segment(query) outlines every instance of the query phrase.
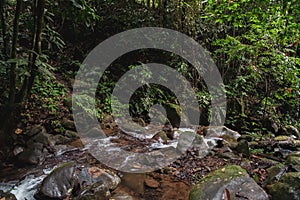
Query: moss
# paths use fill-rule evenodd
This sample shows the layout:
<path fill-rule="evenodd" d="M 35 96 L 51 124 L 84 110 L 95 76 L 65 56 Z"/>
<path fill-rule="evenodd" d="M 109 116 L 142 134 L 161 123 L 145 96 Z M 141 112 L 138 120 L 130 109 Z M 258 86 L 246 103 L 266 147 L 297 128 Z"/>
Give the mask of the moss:
<path fill-rule="evenodd" d="M 281 135 L 282 136 L 278 136 L 274 138 L 274 140 L 279 141 L 285 141 L 290 139 L 290 137 L 289 136 L 285 136 Z"/>
<path fill-rule="evenodd" d="M 196 200 L 201 199 L 201 198 L 209 189 L 209 187 L 213 187 L 218 188 L 225 184 L 229 183 L 232 179 L 243 176 L 248 175 L 246 171 L 239 166 L 235 165 L 228 165 L 223 168 L 217 170 L 211 173 L 206 176 L 191 190 L 189 198 L 191 200 Z M 204 188 L 205 184 L 208 188 Z"/>
<path fill-rule="evenodd" d="M 74 162 L 67 162 L 65 163 L 64 163 L 59 166 L 52 171 L 45 179 L 45 180 L 51 178 L 51 176 L 49 176 L 57 173 L 62 169 L 66 167 L 70 167 L 74 165 Z"/>
<path fill-rule="evenodd" d="M 300 155 L 290 155 L 287 159 L 287 163 L 289 164 L 296 165 L 300 165 Z"/>
<path fill-rule="evenodd" d="M 280 172 L 285 166 L 284 164 L 280 163 L 267 169 L 268 175 L 268 176 L 265 181 L 264 184 L 264 185 L 268 185 L 275 181 L 277 179 L 274 179 L 275 176 L 280 173 Z"/>
<path fill-rule="evenodd" d="M 239 166 L 235 165 L 228 165 L 223 168 L 217 170 L 212 173 L 211 173 L 205 177 L 199 182 L 201 183 L 214 180 L 224 179 L 228 179 L 228 182 L 234 178 L 242 176 L 247 174 L 247 172 Z"/>
<path fill-rule="evenodd" d="M 268 187 L 269 192 L 272 196 L 272 199 L 281 200 L 299 200 L 300 198 L 300 172 L 289 172 L 291 173 L 284 174 L 278 182 L 269 186 Z"/>

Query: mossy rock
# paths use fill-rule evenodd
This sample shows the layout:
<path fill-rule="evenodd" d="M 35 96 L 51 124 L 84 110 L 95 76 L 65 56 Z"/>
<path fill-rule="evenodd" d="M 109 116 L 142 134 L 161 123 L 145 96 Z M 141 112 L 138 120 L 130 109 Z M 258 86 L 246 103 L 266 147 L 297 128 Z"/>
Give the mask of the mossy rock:
<path fill-rule="evenodd" d="M 291 137 L 285 135 L 282 135 L 275 137 L 274 140 L 279 141 L 284 141 L 291 140 Z"/>
<path fill-rule="evenodd" d="M 269 194 L 271 194 L 273 200 L 299 200 L 300 198 L 300 172 L 292 172 L 284 174 L 278 182 L 269 186 L 268 185 Z"/>
<path fill-rule="evenodd" d="M 165 109 L 166 109 L 167 117 L 169 121 L 173 127 L 180 127 L 181 119 L 182 115 L 182 111 L 181 110 L 180 105 L 174 104 L 170 104 L 172 103 L 164 105 Z"/>
<path fill-rule="evenodd" d="M 222 199 L 223 194 L 225 189 L 227 189 L 231 197 L 235 198 L 237 193 L 244 193 L 240 195 L 250 199 L 263 200 L 267 200 L 268 196 L 263 189 L 258 186 L 253 179 L 250 178 L 246 171 L 239 166 L 233 165 L 228 165 L 209 174 L 202 179 L 191 191 L 189 197 L 190 200 L 195 200 L 218 199 Z M 234 199 L 239 199 L 238 197 Z"/>
<path fill-rule="evenodd" d="M 287 164 L 293 165 L 294 168 L 299 172 L 300 172 L 300 156 L 298 153 L 297 155 L 293 154 L 291 155 L 289 155 L 287 159 Z"/>
<path fill-rule="evenodd" d="M 202 197 L 209 195 L 208 192 L 214 190 L 215 192 L 210 195 L 212 195 L 210 199 L 213 199 L 214 195 L 219 189 L 221 187 L 225 184 L 229 183 L 231 180 L 237 177 L 245 176 L 247 173 L 245 170 L 238 166 L 234 165 L 229 165 L 225 167 L 217 170 L 209 174 L 205 177 L 191 190 L 189 198 L 190 200 L 194 200 L 205 199 Z M 210 184 L 213 183 L 215 184 Z"/>
<path fill-rule="evenodd" d="M 271 184 L 275 181 L 276 181 L 275 176 L 279 174 L 283 169 L 285 166 L 284 164 L 280 163 L 279 164 L 275 164 L 277 165 L 271 167 L 267 169 L 268 175 L 268 176 L 264 182 L 264 184 L 265 186 Z"/>
<path fill-rule="evenodd" d="M 36 195 L 35 194 L 35 198 L 40 199 L 63 199 L 70 195 L 71 192 L 76 182 L 75 173 L 75 167 L 73 162 L 68 162 L 63 164 L 62 164 L 51 172 L 43 181 Z"/>

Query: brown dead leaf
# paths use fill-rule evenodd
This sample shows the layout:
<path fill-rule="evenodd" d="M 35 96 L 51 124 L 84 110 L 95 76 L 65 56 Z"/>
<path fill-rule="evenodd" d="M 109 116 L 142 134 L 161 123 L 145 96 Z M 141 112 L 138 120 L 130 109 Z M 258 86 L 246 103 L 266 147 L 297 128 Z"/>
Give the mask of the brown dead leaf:
<path fill-rule="evenodd" d="M 106 172 L 104 170 L 97 167 L 91 167 L 88 169 L 88 173 L 93 177 L 91 178 L 98 178 L 100 176 L 104 173 Z"/>
<path fill-rule="evenodd" d="M 223 200 L 230 200 L 230 194 L 229 190 L 225 188 L 223 192 L 222 199 Z"/>
<path fill-rule="evenodd" d="M 22 134 L 23 130 L 19 128 L 18 127 L 15 131 L 15 134 L 19 135 Z M 1 198 L 0 200 L 2 200 Z"/>

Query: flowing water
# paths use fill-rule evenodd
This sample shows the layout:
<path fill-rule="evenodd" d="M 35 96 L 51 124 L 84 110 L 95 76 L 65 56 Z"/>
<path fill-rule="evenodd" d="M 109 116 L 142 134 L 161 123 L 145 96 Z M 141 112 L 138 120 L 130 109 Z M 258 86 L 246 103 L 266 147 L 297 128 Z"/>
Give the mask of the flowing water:
<path fill-rule="evenodd" d="M 125 152 L 122 147 L 115 144 L 109 141 L 119 139 L 117 136 L 108 137 L 99 141 L 92 141 L 85 143 L 85 147 L 80 150 L 78 148 L 76 153 L 72 153 L 68 154 L 68 152 L 76 150 L 70 146 L 66 146 L 66 151 L 62 150 L 58 150 L 52 157 L 57 163 L 53 163 L 51 167 L 49 168 L 49 161 L 46 160 L 43 166 L 39 166 L 40 171 L 38 174 L 36 169 L 32 169 L 32 174 L 30 171 L 25 174 L 29 174 L 20 180 L 15 180 L 8 182 L 4 183 L 0 181 L 0 190 L 14 194 L 18 200 L 35 200 L 34 195 L 36 193 L 39 186 L 45 177 L 59 164 L 64 162 L 68 162 L 72 160 L 76 160 L 78 161 L 77 157 L 84 157 L 81 155 L 86 155 L 95 147 L 100 154 L 105 155 L 105 153 L 101 152 L 101 149 L 105 149 L 105 152 L 109 152 L 107 156 L 115 160 L 120 159 L 120 163 L 114 162 L 119 165 L 114 169 L 118 169 L 118 167 L 123 170 L 129 168 L 133 168 L 133 172 L 145 166 L 136 166 L 131 164 L 139 162 L 142 159 L 147 159 L 148 164 L 153 162 L 156 166 L 154 167 L 161 167 L 165 166 L 165 163 L 173 161 L 172 159 L 168 160 L 165 158 L 179 156 L 174 154 L 174 149 L 178 150 L 180 145 L 186 150 L 185 143 L 192 143 L 192 141 L 186 141 L 190 138 L 184 138 L 184 142 L 180 142 L 179 138 L 185 135 L 189 132 L 194 132 L 194 129 L 179 129 L 175 134 L 174 140 L 169 140 L 167 145 L 159 141 L 154 141 L 147 146 L 148 150 L 145 155 L 150 155 L 149 157 L 145 157 L 139 156 L 139 157 L 124 153 Z M 203 139 L 201 144 L 202 152 L 208 152 L 209 147 L 206 143 L 210 140 Z M 20 174 L 19 178 L 20 177 L 24 177 L 24 174 Z M 157 152 L 158 148 L 161 151 L 158 153 L 152 153 Z M 45 163 L 48 163 L 46 166 Z M 151 168 L 148 170 L 151 171 Z"/>

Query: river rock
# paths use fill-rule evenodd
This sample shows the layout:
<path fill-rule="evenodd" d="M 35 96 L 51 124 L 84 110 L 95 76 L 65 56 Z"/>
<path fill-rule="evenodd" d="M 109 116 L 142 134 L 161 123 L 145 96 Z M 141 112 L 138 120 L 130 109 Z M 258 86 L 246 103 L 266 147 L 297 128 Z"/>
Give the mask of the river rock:
<path fill-rule="evenodd" d="M 66 130 L 65 135 L 67 137 L 73 140 L 79 139 L 79 136 L 77 132 L 76 131 Z"/>
<path fill-rule="evenodd" d="M 297 137 L 299 140 L 300 136 L 300 133 L 298 129 L 294 126 L 290 125 L 288 125 L 282 128 L 283 130 L 283 134 L 288 135 L 293 135 Z"/>
<path fill-rule="evenodd" d="M 110 199 L 111 200 L 134 200 L 134 198 L 127 193 L 123 191 L 118 191 L 120 192 L 117 192 L 113 195 L 112 196 Z"/>
<path fill-rule="evenodd" d="M 270 195 L 272 196 L 272 199 L 277 200 L 299 200 L 300 198 L 300 172 L 291 172 L 284 174 L 280 179 L 279 181 L 267 187 Z"/>
<path fill-rule="evenodd" d="M 58 135 L 51 135 L 49 138 L 51 145 L 55 146 L 56 145 L 62 145 L 67 144 L 73 141 L 74 139 L 64 136 L 60 134 L 56 134 Z"/>
<path fill-rule="evenodd" d="M 30 130 L 25 133 L 25 135 L 31 137 L 38 134 L 38 133 L 45 134 L 47 133 L 45 128 L 44 127 L 40 125 L 35 125 L 37 126 L 32 127 Z"/>
<path fill-rule="evenodd" d="M 153 136 L 152 139 L 159 141 L 162 141 L 165 145 L 167 142 L 168 138 L 166 132 L 162 130 L 163 131 L 160 131 Z"/>
<path fill-rule="evenodd" d="M 27 142 L 26 144 L 27 146 L 31 146 L 32 144 L 37 143 L 43 144 L 44 147 L 46 147 L 50 145 L 50 140 L 49 142 L 50 134 L 47 133 L 44 127 L 40 127 L 40 132 L 39 132 L 31 137 Z M 36 129 L 38 129 L 37 127 Z"/>
<path fill-rule="evenodd" d="M 61 165 L 52 171 L 43 181 L 35 196 L 36 198 L 41 200 L 48 199 L 63 199 L 69 196 L 73 189 L 76 182 L 76 179 L 74 174 L 75 170 L 75 167 L 73 162 L 68 162 L 70 163 L 65 163 Z"/>
<path fill-rule="evenodd" d="M 286 166 L 284 164 L 280 163 L 277 164 L 267 169 L 268 175 L 266 179 L 263 184 L 264 188 L 267 185 L 273 184 L 274 182 L 278 181 L 278 178 L 277 178 L 281 173 L 285 171 Z"/>
<path fill-rule="evenodd" d="M 78 177 L 79 183 L 81 188 L 83 188 L 87 185 L 90 185 L 97 182 L 102 184 L 109 189 L 113 190 L 114 189 L 118 186 L 121 181 L 121 179 L 116 175 L 112 172 L 108 170 L 101 169 L 97 167 L 86 167 L 79 172 Z"/>
<path fill-rule="evenodd" d="M 44 149 L 44 145 L 41 143 L 33 143 L 22 151 L 22 152 L 17 155 L 18 160 L 18 164 L 22 164 L 20 165 L 26 164 L 33 165 L 37 165 L 41 163 L 45 160 L 46 153 L 46 149 Z"/>
<path fill-rule="evenodd" d="M 17 147 L 14 147 L 13 152 L 14 156 L 16 156 L 24 151 L 24 147 L 19 146 L 15 146 Z"/>
<path fill-rule="evenodd" d="M 265 191 L 259 186 L 256 183 L 247 173 L 245 170 L 238 166 L 234 165 L 228 165 L 209 174 L 205 177 L 197 184 L 194 187 L 191 191 L 189 197 L 190 200 L 209 199 L 224 199 L 225 194 L 228 199 L 232 199 L 239 200 L 246 199 L 265 200 L 269 199 Z"/>
<path fill-rule="evenodd" d="M 199 135 L 195 135 L 195 137 L 193 141 L 192 146 L 190 149 L 190 150 L 195 152 L 196 153 L 195 156 L 197 156 L 199 158 L 203 158 L 208 155 L 211 149 L 216 145 L 215 141 L 204 140 L 203 136 Z"/>
<path fill-rule="evenodd" d="M 88 186 L 84 188 L 80 191 L 79 195 L 72 199 L 77 200 L 108 200 L 110 196 L 110 192 L 109 189 L 100 183 L 93 183 L 93 184 Z"/>
<path fill-rule="evenodd" d="M 108 199 L 110 196 L 110 190 L 113 190 L 120 184 L 121 180 L 119 177 L 112 172 L 107 170 L 101 169 L 97 167 L 87 167 L 83 169 L 78 173 L 78 179 L 80 190 L 77 194 L 76 200 L 90 200 L 94 199 L 97 200 Z"/>
<path fill-rule="evenodd" d="M 288 164 L 292 165 L 295 170 L 299 172 L 300 172 L 300 154 L 292 154 L 288 156 L 287 160 L 287 164 Z"/>
<path fill-rule="evenodd" d="M 237 145 L 236 147 L 236 151 L 239 153 L 243 154 L 244 156 L 249 157 L 250 155 L 250 151 L 248 141 L 247 141 L 243 139 L 244 140 L 240 140 Z"/>
<path fill-rule="evenodd" d="M 203 134 L 204 134 L 206 138 L 221 138 L 227 141 L 228 142 L 237 142 L 237 139 L 242 136 L 237 132 L 230 129 L 225 126 L 206 126 L 208 127 L 203 127 Z"/>
<path fill-rule="evenodd" d="M 62 122 L 62 126 L 66 129 L 68 130 L 72 130 L 75 131 L 76 129 L 74 121 L 70 120 L 66 118 L 64 118 Z"/>

